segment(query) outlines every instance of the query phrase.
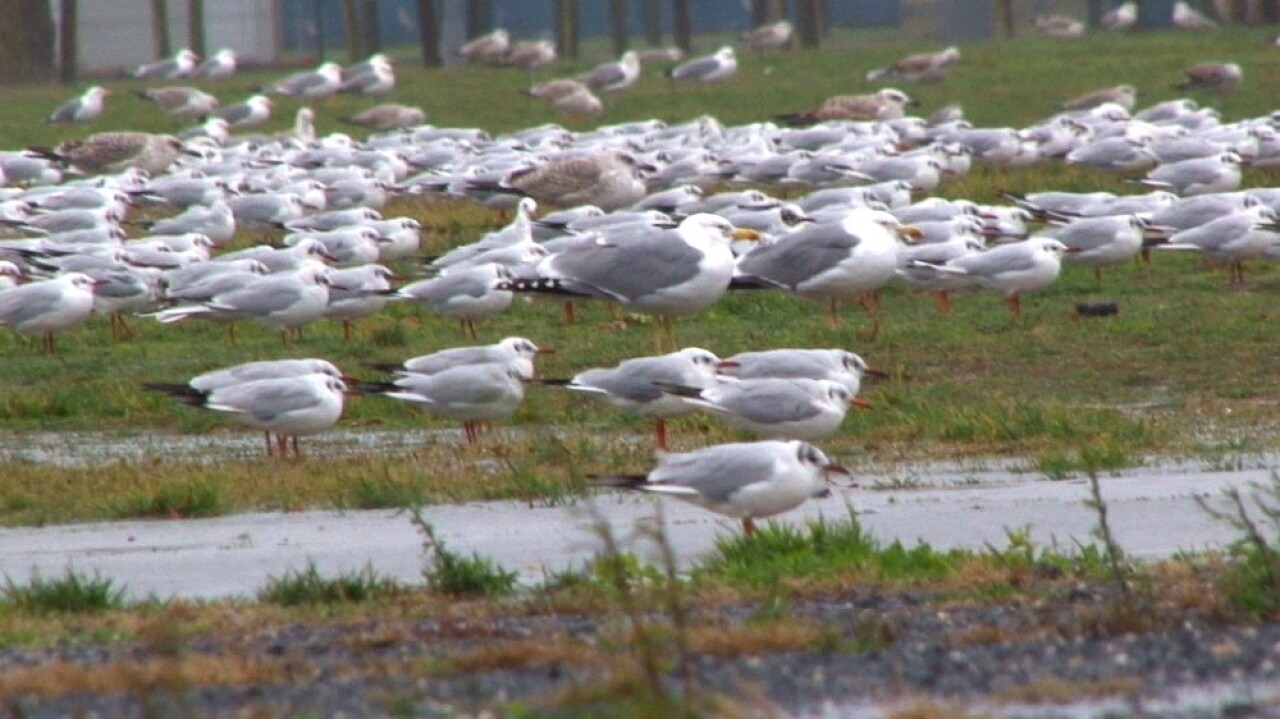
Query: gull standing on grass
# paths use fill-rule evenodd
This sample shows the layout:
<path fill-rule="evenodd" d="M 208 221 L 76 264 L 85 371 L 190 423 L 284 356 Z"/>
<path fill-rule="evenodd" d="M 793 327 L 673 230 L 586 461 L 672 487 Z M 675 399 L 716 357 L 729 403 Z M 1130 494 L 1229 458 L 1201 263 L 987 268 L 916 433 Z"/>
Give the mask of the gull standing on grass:
<path fill-rule="evenodd" d="M 528 380 L 535 378 L 534 359 L 540 354 L 552 354 L 554 350 L 540 347 L 530 340 L 522 337 L 509 337 L 490 345 L 456 347 L 412 358 L 401 363 L 364 363 L 364 366 L 393 374 L 404 375 L 410 374 L 433 375 L 455 367 L 495 363 L 512 365 L 523 379 Z"/>
<path fill-rule="evenodd" d="M 217 390 L 258 380 L 284 379 L 314 374 L 319 374 L 346 382 L 348 378 L 331 362 L 316 358 L 305 358 L 249 362 L 200 374 L 183 384 L 155 383 L 144 383 L 143 387 L 148 390 L 161 392 L 180 398 L 208 395 Z M 266 453 L 269 458 L 273 452 L 271 433 L 268 429 L 264 433 L 266 441 Z M 283 457 L 283 445 L 280 451 Z"/>
<path fill-rule="evenodd" d="M 855 397 L 859 394 L 863 376 L 883 378 L 889 376 L 884 372 L 869 366 L 862 357 L 850 351 L 839 349 L 802 349 L 781 348 L 772 350 L 750 351 L 736 354 L 723 360 L 719 369 L 721 374 L 739 379 L 762 378 L 801 378 L 833 381 L 842 385 Z"/>
<path fill-rule="evenodd" d="M 704 83 L 711 83 L 725 81 L 736 73 L 738 66 L 734 50 L 731 46 L 723 46 L 711 55 L 694 58 L 668 70 L 666 75 L 673 81 L 688 81 Z"/>
<path fill-rule="evenodd" d="M 814 440 L 826 438 L 837 432 L 850 406 L 871 407 L 866 401 L 858 399 L 842 384 L 834 381 L 799 378 L 756 378 L 752 379 L 724 379 L 706 388 L 690 388 L 663 382 L 658 383 L 663 391 L 676 396 L 697 408 L 710 411 L 723 419 L 729 426 L 746 431 L 764 439 L 789 439 Z"/>
<path fill-rule="evenodd" d="M 593 91 L 606 93 L 624 90 L 634 85 L 640 76 L 641 66 L 638 54 L 633 50 L 628 50 L 618 60 L 602 63 L 577 79 Z"/>
<path fill-rule="evenodd" d="M 803 297 L 827 301 L 827 319 L 833 329 L 839 326 L 838 303 L 841 298 L 856 298 L 873 319 L 872 335 L 879 331 L 878 307 L 869 296 L 893 278 L 897 269 L 900 244 L 894 233 L 912 236 L 916 231 L 885 212 L 870 210 L 855 210 L 838 222 L 806 225 L 771 244 L 761 246 L 742 256 L 738 261 L 732 287 L 742 289 L 778 288 Z"/>
<path fill-rule="evenodd" d="M 94 121 L 103 113 L 105 106 L 105 98 L 109 95 L 109 91 L 99 86 L 92 86 L 81 95 L 65 103 L 48 116 L 46 122 L 51 123 L 80 123 Z"/>
<path fill-rule="evenodd" d="M 317 263 L 311 263 L 297 271 L 266 276 L 232 291 L 216 295 L 206 302 L 161 310 L 153 315 L 162 323 L 167 324 L 193 318 L 207 317 L 219 320 L 250 318 L 280 332 L 282 343 L 287 346 L 289 330 L 300 330 L 303 325 L 324 315 L 328 307 L 329 289 L 329 268 Z"/>
<path fill-rule="evenodd" d="M 380 395 L 413 404 L 426 411 L 441 417 L 462 421 L 467 444 L 473 444 L 477 441 L 481 423 L 504 418 L 513 414 L 524 397 L 524 381 L 517 367 L 502 362 L 453 367 L 433 375 L 407 374 L 389 383 L 362 382 L 356 385 L 361 393 Z"/>
<path fill-rule="evenodd" d="M 1047 227 L 1038 234 L 1043 237 L 1057 239 L 1069 248 L 1070 252 L 1063 257 L 1066 262 L 1094 268 L 1095 278 L 1100 283 L 1102 267 L 1129 262 L 1138 255 L 1142 248 L 1147 222 L 1136 215 L 1117 215 L 1079 218 L 1061 225 Z"/>
<path fill-rule="evenodd" d="M 678 397 L 663 391 L 659 383 L 697 389 L 709 387 L 715 383 L 718 370 L 732 364 L 701 348 L 686 348 L 666 355 L 627 359 L 614 367 L 585 370 L 569 379 L 553 379 L 533 380 L 535 384 L 558 387 L 600 397 L 612 405 L 654 420 L 655 446 L 660 449 L 667 449 L 666 419 L 691 414 L 696 409 Z"/>
<path fill-rule="evenodd" d="M 1154 246 L 1158 250 L 1184 250 L 1202 253 L 1214 260 L 1229 263 L 1229 280 L 1231 284 L 1239 285 L 1244 283 L 1243 261 L 1265 255 L 1280 239 L 1280 226 L 1273 211 L 1263 206 L 1255 206 L 1223 216 L 1201 225 L 1178 232 L 1169 237 L 1167 243 Z"/>
<path fill-rule="evenodd" d="M 274 101 L 266 95 L 258 94 L 250 97 L 243 102 L 223 107 L 213 112 L 213 117 L 220 118 L 226 120 L 232 128 L 237 128 L 260 124 L 267 121 L 271 115 L 271 111 Z"/>
<path fill-rule="evenodd" d="M 333 62 L 323 62 L 314 70 L 296 73 L 264 88 L 265 93 L 283 95 L 309 100 L 322 98 L 336 93 L 342 84 L 342 67 Z"/>
<path fill-rule="evenodd" d="M 972 279 L 979 287 L 1004 293 L 1011 315 L 1016 319 L 1021 319 L 1021 294 L 1047 287 L 1059 276 L 1063 254 L 1074 251 L 1057 240 L 1049 238 L 1034 237 L 1025 241 L 1001 246 L 979 253 L 968 254 L 935 267 L 938 272 L 960 274 Z"/>
<path fill-rule="evenodd" d="M 425 112 L 419 108 L 393 103 L 388 103 L 375 106 L 343 119 L 344 122 L 377 131 L 381 131 L 415 126 L 424 124 L 426 120 Z"/>
<path fill-rule="evenodd" d="M 727 290 L 733 274 L 734 260 L 729 244 L 735 239 L 758 239 L 758 232 L 737 228 L 719 216 L 702 213 L 687 217 L 675 230 L 642 226 L 634 230 L 622 229 L 611 235 L 590 235 L 570 243 L 560 252 L 539 262 L 535 269 L 536 278 L 516 280 L 498 285 L 500 289 L 609 300 L 625 308 L 658 316 L 659 339 L 672 347 L 675 343 L 671 327 L 671 317 L 698 313 L 715 303 Z"/>
<path fill-rule="evenodd" d="M 68 329 L 87 320 L 93 310 L 95 280 L 86 274 L 73 271 L 49 280 L 33 282 L 8 289 L 0 294 L 0 325 L 27 335 L 41 335 L 43 351 L 49 355 L 55 352 L 54 333 Z"/>
<path fill-rule="evenodd" d="M 143 170 L 151 176 L 157 176 L 165 172 L 178 156 L 186 151 L 183 143 L 174 136 L 141 132 L 118 131 L 98 133 L 81 140 L 70 140 L 53 149 L 34 147 L 28 149 L 36 155 L 67 164 L 89 174 L 101 174 L 118 173 L 131 168 Z"/>
<path fill-rule="evenodd" d="M 474 339 L 477 335 L 474 322 L 506 311 L 513 299 L 513 293 L 505 286 L 514 280 L 508 269 L 493 263 L 451 268 L 439 276 L 404 285 L 392 297 L 424 305 L 434 312 L 458 320 L 462 333 Z"/>
<path fill-rule="evenodd" d="M 686 453 L 660 454 L 658 466 L 644 475 L 606 475 L 593 478 L 597 486 L 631 489 L 673 496 L 717 513 L 742 520 L 744 535 L 751 536 L 755 533 L 754 520 L 775 515 L 793 509 L 809 499 L 827 496 L 832 475 L 850 476 L 847 469 L 833 462 L 820 450 L 805 442 L 792 440 L 726 444 L 712 446 Z"/>
<path fill-rule="evenodd" d="M 156 62 L 139 65 L 132 73 L 133 77 L 140 79 L 155 79 L 172 80 L 187 77 L 195 71 L 200 57 L 189 48 L 181 48 L 173 57 Z"/>
<path fill-rule="evenodd" d="M 1183 71 L 1185 80 L 1173 87 L 1180 90 L 1202 90 L 1217 94 L 1224 94 L 1236 91 L 1242 82 L 1243 76 L 1241 67 L 1235 63 L 1221 63 L 1212 62 L 1193 65 Z"/>
<path fill-rule="evenodd" d="M 295 458 L 301 458 L 297 437 L 319 433 L 331 428 L 341 417 L 348 388 L 344 381 L 325 372 L 256 379 L 203 390 L 187 385 L 146 385 L 148 389 L 162 391 L 187 404 L 205 409 L 229 413 L 236 420 L 264 431 L 267 436 L 267 455 L 271 456 L 270 435 L 275 433 L 277 450 L 282 458 L 286 456 L 290 438 Z"/>
<path fill-rule="evenodd" d="M 230 48 L 222 48 L 195 69 L 192 76 L 207 79 L 222 79 L 234 75 L 237 69 L 238 54 Z"/>
<path fill-rule="evenodd" d="M 608 210 L 620 209 L 636 202 L 648 194 L 641 172 L 647 168 L 629 153 L 607 150 L 585 154 L 567 155 L 516 170 L 500 182 L 474 181 L 468 184 L 477 189 L 526 195 L 542 203 L 566 207 L 589 204 Z"/>
<path fill-rule="evenodd" d="M 1237 152 L 1229 150 L 1214 156 L 1189 159 L 1160 165 L 1151 170 L 1145 178 L 1135 182 L 1146 186 L 1169 191 L 1182 197 L 1235 191 L 1240 187 L 1242 176 L 1241 168 L 1242 158 Z"/>
<path fill-rule="evenodd" d="M 138 96 L 150 101 L 168 115 L 190 121 L 206 116 L 218 107 L 219 103 L 216 97 L 193 87 L 177 86 L 168 86 L 145 90 L 135 91 Z"/>

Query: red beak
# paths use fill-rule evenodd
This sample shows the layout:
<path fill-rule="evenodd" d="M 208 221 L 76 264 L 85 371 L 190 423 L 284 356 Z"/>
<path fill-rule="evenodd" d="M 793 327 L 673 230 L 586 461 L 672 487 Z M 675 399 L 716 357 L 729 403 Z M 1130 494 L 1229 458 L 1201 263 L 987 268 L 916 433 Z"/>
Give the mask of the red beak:
<path fill-rule="evenodd" d="M 850 401 L 850 406 L 862 409 L 870 409 L 874 406 L 871 403 L 864 399 L 860 398 L 855 398 Z"/>

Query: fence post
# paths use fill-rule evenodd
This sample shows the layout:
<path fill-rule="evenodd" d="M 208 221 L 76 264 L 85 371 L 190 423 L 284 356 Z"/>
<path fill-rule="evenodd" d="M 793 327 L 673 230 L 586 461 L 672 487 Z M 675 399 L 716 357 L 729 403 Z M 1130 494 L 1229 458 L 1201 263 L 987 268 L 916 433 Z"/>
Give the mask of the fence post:
<path fill-rule="evenodd" d="M 199 56 L 204 59 L 206 52 L 204 4 L 203 0 L 188 0 L 188 46 Z"/>
<path fill-rule="evenodd" d="M 692 52 L 692 38 L 691 11 L 689 0 L 673 0 L 672 6 L 673 10 L 673 32 L 676 45 L 686 52 Z"/>
<path fill-rule="evenodd" d="M 629 17 L 627 0 L 610 0 L 610 16 L 613 48 L 615 56 L 621 55 L 629 48 L 629 28 L 628 23 Z"/>
<path fill-rule="evenodd" d="M 78 13 L 77 0 L 60 0 L 58 35 L 59 56 L 58 60 L 59 78 L 63 84 L 70 84 L 76 81 L 78 72 L 77 31 Z"/>
<path fill-rule="evenodd" d="M 439 20 L 435 11 L 434 0 L 416 0 L 418 12 L 418 19 L 419 39 L 421 44 L 423 65 L 427 67 L 435 67 L 442 64 L 440 45 Z"/>
<path fill-rule="evenodd" d="M 819 46 L 822 32 L 822 16 L 820 0 L 799 0 L 799 32 L 802 45 L 806 47 L 815 48 Z"/>
<path fill-rule="evenodd" d="M 643 0 L 644 19 L 646 42 L 651 46 L 660 46 L 662 42 L 661 0 Z"/>
<path fill-rule="evenodd" d="M 151 16 L 153 41 L 156 57 L 168 57 L 172 52 L 169 29 L 167 0 L 152 0 L 152 9 Z"/>
<path fill-rule="evenodd" d="M 380 22 L 378 4 L 378 0 L 363 0 L 362 9 L 361 25 L 363 40 L 363 55 L 367 56 L 379 51 L 381 46 L 380 37 Z"/>

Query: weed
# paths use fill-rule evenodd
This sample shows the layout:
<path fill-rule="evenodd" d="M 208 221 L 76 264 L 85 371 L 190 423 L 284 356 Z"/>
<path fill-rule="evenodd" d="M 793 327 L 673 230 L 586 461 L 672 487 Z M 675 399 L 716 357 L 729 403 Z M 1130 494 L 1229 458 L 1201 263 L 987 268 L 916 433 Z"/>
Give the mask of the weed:
<path fill-rule="evenodd" d="M 292 570 L 280 576 L 270 576 L 267 585 L 258 592 L 258 600 L 287 606 L 360 602 L 386 597 L 401 592 L 401 587 L 395 580 L 377 575 L 370 564 L 361 570 L 345 572 L 331 578 L 322 576 L 313 562 L 309 562 L 304 570 Z"/>
<path fill-rule="evenodd" d="M 1237 561 L 1223 579 L 1226 594 L 1238 605 L 1255 616 L 1267 618 L 1275 616 L 1280 609 L 1280 547 L 1273 531 L 1280 528 L 1280 475 L 1273 472 L 1268 483 L 1255 485 L 1248 501 L 1236 487 L 1224 490 L 1223 495 L 1228 504 L 1226 509 L 1217 508 L 1201 497 L 1195 497 L 1199 506 L 1213 518 L 1229 525 L 1241 533 L 1242 537 L 1233 544 L 1231 550 Z M 1249 508 L 1249 504 L 1272 525 L 1273 534 L 1270 539 Z"/>
<path fill-rule="evenodd" d="M 185 518 L 215 516 L 227 511 L 218 484 L 210 479 L 201 479 L 174 484 L 166 484 L 123 500 L 115 509 L 116 516 L 124 518 L 142 517 Z"/>
<path fill-rule="evenodd" d="M 424 549 L 432 556 L 429 566 L 423 570 L 424 577 L 433 591 L 456 596 L 482 596 L 495 597 L 509 594 L 515 587 L 518 577 L 517 573 L 505 569 L 490 558 L 474 553 L 470 556 L 461 555 L 449 549 L 437 535 L 433 526 L 422 516 L 420 508 L 416 507 L 412 510 L 412 521 L 424 538 Z"/>
<path fill-rule="evenodd" d="M 20 585 L 7 575 L 3 591 L 3 603 L 20 611 L 31 613 L 65 613 L 98 612 L 124 607 L 125 588 L 117 585 L 112 579 L 102 577 L 95 572 L 92 577 L 88 577 L 69 567 L 61 578 L 46 579 L 34 572 L 29 583 Z"/>

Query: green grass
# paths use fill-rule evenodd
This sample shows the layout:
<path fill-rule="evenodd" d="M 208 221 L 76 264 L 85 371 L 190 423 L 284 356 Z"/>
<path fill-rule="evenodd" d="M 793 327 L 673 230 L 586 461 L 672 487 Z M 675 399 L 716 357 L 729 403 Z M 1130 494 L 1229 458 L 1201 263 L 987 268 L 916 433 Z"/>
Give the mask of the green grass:
<path fill-rule="evenodd" d="M 958 297 L 953 316 L 938 315 L 930 300 L 891 286 L 883 292 L 884 323 L 876 340 L 861 338 L 866 319 L 846 308 L 844 328 L 828 330 L 818 305 L 774 293 L 728 296 L 707 312 L 677 321 L 677 341 L 725 354 L 774 346 L 842 346 L 858 352 L 894 379 L 867 383 L 863 393 L 876 408 L 851 414 L 839 434 L 822 444 L 830 454 L 881 459 L 1003 455 L 1019 457 L 1048 476 L 1065 476 L 1096 460 L 1103 469 L 1123 468 L 1149 455 L 1216 455 L 1223 438 L 1245 432 L 1258 437 L 1256 452 L 1277 446 L 1266 429 L 1280 423 L 1273 331 L 1280 271 L 1268 263 L 1250 263 L 1245 288 L 1229 288 L 1222 270 L 1208 271 L 1194 257 L 1159 255 L 1154 263 L 1109 269 L 1098 287 L 1089 271 L 1068 266 L 1056 284 L 1026 299 L 1027 319 L 1012 323 L 997 296 Z M 138 516 L 192 516 L 256 508 L 377 507 L 500 497 L 564 503 L 580 494 L 586 473 L 646 467 L 648 422 L 555 389 L 533 387 L 509 426 L 532 429 L 528 439 L 455 450 L 444 440 L 416 450 L 354 460 L 331 458 L 292 464 L 230 461 L 209 465 L 181 454 L 137 463 L 58 468 L 0 459 L 0 524 Z M 401 304 L 357 325 L 357 341 L 343 342 L 337 324 L 315 323 L 300 343 L 285 349 L 274 332 L 245 323 L 233 347 L 221 327 L 194 323 L 172 326 L 136 319 L 140 340 L 113 343 L 101 317 L 59 337 L 59 356 L 46 359 L 31 340 L 0 331 L 0 427 L 0 442 L 21 449 L 32 431 L 183 432 L 243 431 L 225 417 L 195 410 L 139 389 L 143 381 L 181 381 L 199 372 L 253 359 L 319 355 L 356 374 L 362 362 L 396 360 L 466 342 L 454 323 Z M 1098 35 L 1077 42 L 1047 43 L 1028 38 L 964 46 L 964 60 L 946 83 L 908 88 L 928 111 L 960 99 L 977 125 L 1024 125 L 1051 113 L 1066 96 L 1123 80 L 1138 86 L 1143 104 L 1171 97 L 1179 70 L 1192 61 L 1230 57 L 1246 69 L 1245 91 L 1211 101 L 1228 120 L 1271 112 L 1273 99 L 1263 91 L 1280 79 L 1264 29 L 1233 29 L 1201 34 Z M 756 122 L 813 104 L 828 95 L 868 90 L 861 72 L 923 45 L 904 33 L 837 32 L 820 51 L 742 58 L 741 74 L 722 86 L 673 90 L 651 69 L 633 90 L 612 98 L 601 124 L 655 116 L 675 124 L 709 113 L 726 123 Z M 420 69 L 406 59 L 392 101 L 422 104 L 435 124 L 477 126 L 496 133 L 556 120 L 549 109 L 516 93 L 530 79 L 522 73 L 490 68 Z M 621 328 L 600 305 L 583 307 L 579 326 L 564 327 L 557 302 L 517 303 L 510 312 L 480 324 L 481 343 L 520 333 L 559 351 L 540 363 L 543 376 L 554 377 L 652 352 L 651 327 L 640 321 Z M 119 128 L 176 129 L 128 91 L 140 84 L 111 79 L 107 114 L 91 127 L 47 127 L 37 122 L 69 92 L 59 87 L 8 87 L 0 111 L 0 135 L 13 147 Z M 941 195 L 994 202 L 1000 190 L 1060 189 L 1134 191 L 1114 176 L 1052 164 L 1014 171 L 980 170 L 942 185 Z M 425 254 L 471 240 L 504 220 L 472 203 L 397 199 L 385 214 L 416 216 L 425 226 Z M 340 427 L 354 430 L 455 429 L 454 425 L 385 399 L 351 399 Z M 673 423 L 676 447 L 689 448 L 741 437 L 710 418 L 695 417 Z M 321 131 L 347 130 L 337 120 L 370 102 L 345 96 L 316 103 Z M 224 101 L 235 101 L 274 75 L 260 71 L 207 86 Z M 1079 319 L 1070 310 L 1077 301 L 1105 298 L 1119 302 L 1119 316 Z M 600 60 L 608 50 L 592 43 L 581 61 L 556 69 L 566 75 Z M 267 131 L 287 127 L 297 103 L 284 99 Z M 1249 170 L 1248 185 L 1276 185 L 1275 173 Z M 705 49 L 721 39 L 699 38 Z"/>
<path fill-rule="evenodd" d="M 923 543 L 909 548 L 896 541 L 885 546 L 866 534 L 853 514 L 846 518 L 833 520 L 821 518 L 802 527 L 768 522 L 751 537 L 735 535 L 718 539 L 713 553 L 700 565 L 695 575 L 703 579 L 723 581 L 731 585 L 760 589 L 779 586 L 788 580 L 820 580 L 841 575 L 853 575 L 868 581 L 897 580 L 909 581 L 944 576 L 954 571 L 958 560 L 972 555 L 962 551 L 941 552 Z"/>
<path fill-rule="evenodd" d="M 428 555 L 428 564 L 423 571 L 423 576 L 431 590 L 442 594 L 460 597 L 498 597 L 509 594 L 514 590 L 518 577 L 517 573 L 506 569 L 491 558 L 475 553 L 464 555 L 449 548 L 438 536 L 433 526 L 415 508 L 412 519 L 424 537 L 424 548 Z"/>
<path fill-rule="evenodd" d="M 28 583 L 22 585 L 6 575 L 4 588 L 0 588 L 0 609 L 7 608 L 20 612 L 32 614 L 100 612 L 124 607 L 125 589 L 109 578 L 100 577 L 96 572 L 91 578 L 69 567 L 63 576 L 55 578 L 44 578 L 35 572 Z"/>
<path fill-rule="evenodd" d="M 398 593 L 402 589 L 395 580 L 377 575 L 371 566 L 366 566 L 363 570 L 343 572 L 334 577 L 323 577 L 313 562 L 309 562 L 306 569 L 290 571 L 283 575 L 270 577 L 267 584 L 258 594 L 259 601 L 288 606 L 311 604 L 329 604 L 362 602 L 388 597 Z"/>

